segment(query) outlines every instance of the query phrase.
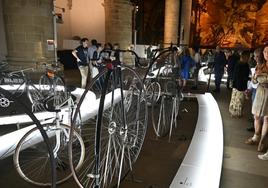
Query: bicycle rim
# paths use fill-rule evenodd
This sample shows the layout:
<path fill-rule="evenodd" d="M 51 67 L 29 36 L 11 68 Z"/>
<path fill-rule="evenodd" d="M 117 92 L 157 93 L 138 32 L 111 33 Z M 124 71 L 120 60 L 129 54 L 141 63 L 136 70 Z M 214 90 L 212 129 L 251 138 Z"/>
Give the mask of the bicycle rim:
<path fill-rule="evenodd" d="M 74 170 L 74 177 L 80 187 L 94 187 L 96 182 L 100 182 L 99 187 L 109 187 L 118 184 L 125 175 L 132 167 L 138 156 L 142 146 L 147 128 L 147 111 L 144 87 L 138 75 L 130 67 L 124 67 L 121 72 L 122 78 L 122 89 L 123 96 L 121 96 L 120 83 L 120 79 L 115 76 L 116 71 L 112 73 L 107 82 L 106 96 L 102 113 L 103 114 L 100 129 L 100 146 L 95 146 L 96 131 L 98 115 L 91 112 L 91 117 L 81 126 L 80 131 L 85 144 L 86 152 L 86 157 L 80 169 Z M 98 109 L 102 86 L 102 79 L 105 74 L 105 70 L 97 76 L 89 85 L 85 92 L 90 93 L 94 93 L 96 97 L 95 103 L 90 103 L 89 110 L 94 111 L 92 108 L 95 104 L 96 109 Z M 95 154 L 95 147 L 100 147 L 99 163 L 100 162 L 98 167 L 96 167 Z M 77 110 L 81 109 L 89 104 L 83 104 L 83 101 L 80 101 Z M 123 118 L 125 119 L 127 125 L 123 125 Z M 122 117 L 122 109 L 125 113 L 125 117 Z M 96 169 L 99 168 L 99 174 L 96 174 Z M 76 114 L 73 121 L 75 123 Z M 72 156 L 74 152 L 70 150 Z"/>
<path fill-rule="evenodd" d="M 162 137 L 166 136 L 171 127 L 176 120 L 177 116 L 178 113 L 175 111 L 179 110 L 177 108 L 173 109 L 173 105 L 176 105 L 178 108 L 177 101 L 173 101 L 177 95 L 178 90 L 177 85 L 174 81 L 169 81 L 164 83 L 163 82 L 164 88 L 164 92 L 161 98 L 161 100 L 160 107 L 157 103 L 153 103 L 152 110 L 152 121 L 155 132 L 158 137 Z M 176 102 L 176 104 L 173 103 Z"/>
<path fill-rule="evenodd" d="M 67 94 L 64 80 L 60 77 L 59 78 L 58 76 L 54 78 L 53 83 L 53 90 L 54 98 L 53 96 L 54 106 L 61 105 L 67 98 Z"/>
<path fill-rule="evenodd" d="M 161 91 L 161 87 L 159 83 L 157 82 L 153 82 L 149 84 L 146 89 L 147 95 L 147 105 L 151 106 L 153 102 L 154 103 L 157 103 L 160 97 Z"/>
<path fill-rule="evenodd" d="M 50 78 L 49 79 L 47 75 L 42 75 L 39 80 L 39 88 L 43 96 L 46 97 L 49 95 L 52 88 L 52 84 Z"/>
<path fill-rule="evenodd" d="M 47 149 L 42 137 L 38 128 L 33 128 L 22 137 L 16 148 L 13 158 L 15 168 L 20 176 L 26 181 L 35 185 L 42 186 L 51 186 L 51 166 L 49 157 Z M 67 144 L 69 140 L 70 127 L 66 125 L 61 124 L 59 128 L 56 128 L 53 124 L 48 124 L 43 126 L 49 138 L 49 142 L 54 150 L 54 154 L 56 162 L 57 184 L 61 183 L 65 181 L 72 176 L 72 174 L 69 163 L 68 152 L 68 146 Z M 85 155 L 83 142 L 81 137 L 77 132 L 73 132 L 74 137 L 73 142 L 75 152 L 76 150 L 76 155 L 74 155 L 74 164 L 77 169 L 81 165 Z M 60 145 L 56 144 L 56 131 L 60 136 Z M 56 146 L 60 147 L 56 149 Z"/>

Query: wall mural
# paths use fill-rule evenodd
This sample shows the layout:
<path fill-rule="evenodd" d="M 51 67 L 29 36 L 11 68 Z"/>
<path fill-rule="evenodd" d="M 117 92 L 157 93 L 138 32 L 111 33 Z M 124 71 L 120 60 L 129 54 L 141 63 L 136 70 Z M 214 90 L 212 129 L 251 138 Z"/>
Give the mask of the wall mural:
<path fill-rule="evenodd" d="M 266 42 L 268 42 L 268 0 L 197 0 L 198 4 L 193 7 L 193 23 L 196 27 L 196 36 L 198 36 L 201 46 L 214 46 L 219 45 L 223 47 L 227 47 L 236 48 L 236 47 L 251 48 L 261 45 Z"/>

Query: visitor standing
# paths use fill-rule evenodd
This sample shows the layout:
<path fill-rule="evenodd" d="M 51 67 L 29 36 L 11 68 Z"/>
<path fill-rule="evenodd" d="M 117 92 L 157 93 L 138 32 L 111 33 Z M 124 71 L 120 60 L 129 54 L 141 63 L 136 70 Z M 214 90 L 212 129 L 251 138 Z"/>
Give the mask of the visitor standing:
<path fill-rule="evenodd" d="M 85 88 L 87 83 L 88 72 L 89 58 L 88 44 L 89 40 L 86 38 L 82 38 L 80 42 L 81 42 L 81 46 L 80 44 L 76 49 L 72 51 L 72 55 L 76 58 L 76 60 L 81 76 L 81 88 Z"/>
<path fill-rule="evenodd" d="M 216 92 L 220 92 L 220 88 L 221 82 L 224 72 L 224 68 L 227 63 L 226 58 L 224 53 L 220 48 L 218 45 L 216 48 L 216 50 L 214 64 L 215 83 L 215 88 L 216 86 L 215 90 L 212 91 Z"/>
<path fill-rule="evenodd" d="M 240 61 L 235 65 L 233 75 L 233 86 L 230 104 L 229 107 L 229 111 L 232 117 L 240 117 L 242 116 L 243 108 L 245 97 L 245 93 L 244 93 L 247 89 L 247 85 L 249 78 L 250 71 L 249 67 L 248 62 L 250 55 L 250 53 L 246 51 L 243 51 L 241 54 Z"/>
<path fill-rule="evenodd" d="M 253 83 L 258 83 L 256 94 L 253 104 L 252 108 L 252 112 L 254 115 L 254 119 L 255 131 L 254 135 L 245 142 L 247 144 L 258 144 L 258 151 L 261 152 L 265 150 L 266 148 L 264 144 L 264 140 L 267 134 L 268 130 L 268 45 L 267 45 L 263 48 L 263 52 L 262 54 L 264 58 L 265 63 L 261 64 L 257 64 L 255 71 L 255 73 L 252 78 Z M 268 153 L 267 151 L 264 155 L 260 155 L 258 156 L 259 158 L 264 160 L 268 160 Z"/>

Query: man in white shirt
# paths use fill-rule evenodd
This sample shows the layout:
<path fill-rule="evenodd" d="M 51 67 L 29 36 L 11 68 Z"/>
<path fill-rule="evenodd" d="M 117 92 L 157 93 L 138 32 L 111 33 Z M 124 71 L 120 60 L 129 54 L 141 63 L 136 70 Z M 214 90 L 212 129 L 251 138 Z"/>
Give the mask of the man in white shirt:
<path fill-rule="evenodd" d="M 201 66 L 201 56 L 199 50 L 200 49 L 195 49 L 195 51 L 194 58 L 193 58 L 195 62 L 194 78 L 194 87 L 193 85 L 192 89 L 197 89 L 198 83 L 198 76 L 199 70 Z"/>

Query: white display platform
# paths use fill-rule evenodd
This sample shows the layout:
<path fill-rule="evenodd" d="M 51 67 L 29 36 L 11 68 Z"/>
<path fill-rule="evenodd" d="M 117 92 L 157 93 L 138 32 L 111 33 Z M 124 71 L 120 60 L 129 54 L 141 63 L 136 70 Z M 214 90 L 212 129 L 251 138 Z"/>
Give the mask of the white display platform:
<path fill-rule="evenodd" d="M 210 93 L 206 93 L 203 95 L 199 94 L 188 96 L 191 97 L 196 97 L 198 102 L 199 107 L 198 118 L 194 134 L 191 143 L 178 171 L 173 180 L 169 188 L 215 188 L 219 187 L 222 166 L 223 156 L 223 127 L 221 115 L 217 103 L 213 97 Z"/>
<path fill-rule="evenodd" d="M 209 74 L 205 74 L 204 71 L 207 67 L 208 66 L 203 66 L 205 67 L 201 67 L 198 74 L 198 80 L 204 82 L 208 82 L 209 78 Z M 227 78 L 228 76 L 226 71 L 225 71 L 223 76 L 222 78 L 222 82 L 225 83 L 227 82 Z M 213 72 L 211 75 L 211 81 L 215 81 L 215 75 Z"/>
<path fill-rule="evenodd" d="M 149 73 L 146 77 L 146 79 L 151 79 L 156 78 L 159 74 L 160 76 L 165 68 L 165 66 L 162 66 L 162 67 L 155 70 L 151 72 L 149 72 Z"/>

